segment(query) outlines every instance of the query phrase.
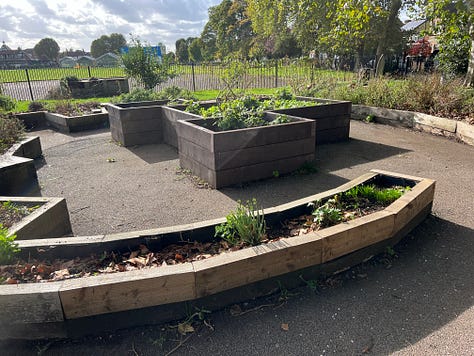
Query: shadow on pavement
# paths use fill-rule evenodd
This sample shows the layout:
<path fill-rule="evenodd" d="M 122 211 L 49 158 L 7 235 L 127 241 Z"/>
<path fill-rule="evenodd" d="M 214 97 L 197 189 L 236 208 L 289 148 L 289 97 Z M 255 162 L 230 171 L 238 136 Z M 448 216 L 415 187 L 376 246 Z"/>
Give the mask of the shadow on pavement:
<path fill-rule="evenodd" d="M 144 161 L 150 164 L 158 163 L 160 162 L 174 160 L 179 158 L 177 150 L 171 146 L 164 144 L 153 144 L 151 145 L 147 145 L 127 147 L 128 150 Z"/>
<path fill-rule="evenodd" d="M 331 170 L 335 170 L 352 167 L 357 165 L 380 160 L 393 156 L 403 154 L 410 151 L 399 147 L 393 146 L 351 138 L 349 141 L 342 142 L 317 146 L 316 151 L 316 162 L 321 165 L 324 169 Z"/>
<path fill-rule="evenodd" d="M 288 202 L 306 197 L 337 187 L 345 183 L 350 180 L 335 175 L 323 172 L 318 172 L 310 174 L 292 174 L 260 181 L 252 182 L 238 186 L 234 186 L 220 189 L 219 191 L 235 201 L 239 200 L 246 201 L 256 197 L 259 206 L 266 208 L 283 204 Z"/>

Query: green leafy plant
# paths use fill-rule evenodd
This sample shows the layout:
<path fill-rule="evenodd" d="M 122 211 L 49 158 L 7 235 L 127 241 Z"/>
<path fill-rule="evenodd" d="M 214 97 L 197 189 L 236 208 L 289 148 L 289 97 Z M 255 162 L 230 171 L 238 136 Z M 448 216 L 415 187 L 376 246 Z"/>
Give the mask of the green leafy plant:
<path fill-rule="evenodd" d="M 336 194 L 333 199 L 329 199 L 325 202 L 319 201 L 312 203 L 315 207 L 312 213 L 314 217 L 314 222 L 318 224 L 321 227 L 326 227 L 334 225 L 342 221 L 343 217 L 343 212 L 339 206 L 339 198 Z"/>
<path fill-rule="evenodd" d="M 239 200 L 237 209 L 226 216 L 226 220 L 227 221 L 215 227 L 215 236 L 223 239 L 233 246 L 241 244 L 252 245 L 259 245 L 265 236 L 266 226 L 263 210 L 257 210 L 257 203 L 256 198 L 248 201 L 244 204 Z"/>
<path fill-rule="evenodd" d="M 20 251 L 16 242 L 15 244 L 16 234 L 10 235 L 8 233 L 8 229 L 3 227 L 3 224 L 0 223 L 0 265 L 3 265 L 11 263 L 15 257 Z"/>

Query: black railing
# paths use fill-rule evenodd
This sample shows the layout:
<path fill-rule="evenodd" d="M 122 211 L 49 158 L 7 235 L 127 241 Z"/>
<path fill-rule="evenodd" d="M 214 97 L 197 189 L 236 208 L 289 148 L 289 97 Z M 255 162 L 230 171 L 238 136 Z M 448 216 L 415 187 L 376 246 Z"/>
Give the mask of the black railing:
<path fill-rule="evenodd" d="M 158 91 L 170 86 L 177 86 L 193 91 L 223 89 L 227 86 L 237 87 L 242 89 L 253 88 L 270 88 L 291 85 L 297 82 L 311 82 L 322 73 L 332 76 L 339 81 L 351 80 L 353 74 L 349 72 L 344 72 L 321 68 L 316 62 L 305 60 L 277 60 L 279 61 L 255 62 L 241 62 L 223 63 L 175 64 L 171 65 L 171 70 L 176 74 L 173 78 L 155 88 Z M 3 94 L 18 100 L 39 100 L 54 97 L 54 93 L 60 88 L 60 79 L 67 77 L 75 77 L 79 79 L 125 77 L 125 69 L 118 67 L 111 68 L 99 67 L 83 67 L 79 68 L 45 68 L 6 70 L 0 70 L 0 90 Z M 135 81 L 129 80 L 130 89 L 141 86 Z"/>

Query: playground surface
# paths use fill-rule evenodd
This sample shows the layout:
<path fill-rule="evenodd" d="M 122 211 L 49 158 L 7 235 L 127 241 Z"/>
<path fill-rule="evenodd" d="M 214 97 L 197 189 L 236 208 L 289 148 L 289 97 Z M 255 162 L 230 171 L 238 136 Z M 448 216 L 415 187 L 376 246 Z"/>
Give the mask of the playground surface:
<path fill-rule="evenodd" d="M 2 353 L 8 355 L 30 355 L 42 350 L 44 355 L 150 355 L 165 354 L 175 346 L 180 346 L 172 355 L 196 355 L 207 354 L 230 355 L 323 355 L 328 354 L 467 355 L 474 354 L 474 282 L 472 275 L 474 264 L 474 187 L 472 181 L 474 173 L 474 147 L 424 133 L 386 126 L 351 121 L 351 138 L 348 142 L 318 146 L 316 154 L 317 173 L 305 175 L 290 175 L 219 190 L 202 188 L 186 174 L 180 171 L 177 151 L 165 145 L 151 145 L 127 148 L 112 143 L 109 131 L 96 131 L 67 135 L 47 130 L 35 132 L 41 137 L 44 159 L 39 165 L 38 174 L 43 196 L 66 196 L 74 232 L 78 236 L 144 229 L 192 222 L 224 216 L 235 207 L 237 201 L 255 198 L 264 208 L 280 204 L 335 187 L 372 169 L 380 169 L 434 179 L 437 183 L 432 215 L 407 236 L 395 249 L 396 255 L 388 260 L 370 261 L 333 277 L 319 286 L 316 291 L 306 287 L 291 291 L 279 291 L 289 297 L 276 304 L 263 299 L 239 306 L 242 313 L 229 308 L 206 316 L 213 328 L 202 324 L 194 333 L 181 337 L 181 341 L 163 340 L 163 326 L 146 326 L 75 340 L 28 342 L 0 341 Z"/>

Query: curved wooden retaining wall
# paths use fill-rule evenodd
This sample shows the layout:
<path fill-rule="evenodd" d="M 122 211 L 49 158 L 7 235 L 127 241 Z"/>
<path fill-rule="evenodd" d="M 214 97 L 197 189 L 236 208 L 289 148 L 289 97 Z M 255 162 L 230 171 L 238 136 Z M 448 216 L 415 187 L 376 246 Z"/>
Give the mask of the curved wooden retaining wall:
<path fill-rule="evenodd" d="M 373 171 L 337 188 L 265 210 L 266 221 L 271 224 L 282 219 L 300 215 L 306 208 L 308 203 L 334 195 L 362 183 L 378 180 L 403 185 L 409 185 L 413 188 L 384 210 L 373 214 L 299 237 L 284 239 L 190 263 L 39 284 L 0 285 L 0 335 L 4 338 L 28 338 L 69 337 L 106 329 L 114 329 L 139 324 L 162 322 L 183 317 L 187 307 L 194 305 L 211 309 L 221 308 L 229 304 L 274 292 L 282 281 L 285 286 L 293 287 L 301 283 L 300 275 L 306 279 L 334 272 L 342 268 L 354 265 L 396 243 L 430 213 L 434 194 L 435 182 L 427 179 L 379 171 Z M 78 255 L 111 249 L 127 249 L 140 243 L 148 243 L 150 248 L 171 243 L 179 239 L 208 239 L 212 237 L 215 225 L 224 222 L 223 218 L 195 224 L 120 234 L 52 239 L 19 241 L 23 254 L 36 255 L 40 250 L 43 256 L 53 256 Z"/>

